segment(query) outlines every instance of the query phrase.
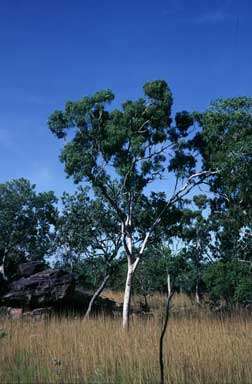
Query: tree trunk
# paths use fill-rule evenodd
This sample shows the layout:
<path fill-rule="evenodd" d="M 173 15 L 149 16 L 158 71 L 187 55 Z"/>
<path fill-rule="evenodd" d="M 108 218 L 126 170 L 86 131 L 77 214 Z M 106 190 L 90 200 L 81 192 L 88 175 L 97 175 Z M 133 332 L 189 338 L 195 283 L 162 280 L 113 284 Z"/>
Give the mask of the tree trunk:
<path fill-rule="evenodd" d="M 199 289 L 199 284 L 197 280 L 195 290 L 195 300 L 197 304 L 200 304 L 200 300 Z"/>
<path fill-rule="evenodd" d="M 124 329 L 128 329 L 129 327 L 130 306 L 131 301 L 132 285 L 133 276 L 134 272 L 133 265 L 129 265 L 128 263 L 128 269 L 126 282 L 124 295 L 123 312 L 123 321 L 122 325 Z"/>
<path fill-rule="evenodd" d="M 92 308 L 93 305 L 98 296 L 101 294 L 105 287 L 110 277 L 110 274 L 107 274 L 103 280 L 100 286 L 99 287 L 94 293 L 89 303 L 88 308 L 85 314 L 84 319 L 87 319 L 89 316 L 91 312 Z"/>
<path fill-rule="evenodd" d="M 1 273 L 4 280 L 7 281 L 8 279 L 6 275 L 5 274 L 5 270 L 4 265 L 3 263 L 0 267 L 0 273 Z"/>
<path fill-rule="evenodd" d="M 149 311 L 150 308 L 148 302 L 147 298 L 147 294 L 145 293 L 143 294 L 144 300 L 144 306 L 143 307 L 144 311 Z"/>
<path fill-rule="evenodd" d="M 4 281 L 8 281 L 8 279 L 5 273 L 5 263 L 6 255 L 7 251 L 5 249 L 3 258 L 2 263 L 2 265 L 0 265 L 0 273 L 1 273 L 4 280 Z"/>
<path fill-rule="evenodd" d="M 160 384 L 164 384 L 164 369 L 163 350 L 163 343 L 165 334 L 166 334 L 169 317 L 170 315 L 171 303 L 174 292 L 171 287 L 170 280 L 170 276 L 168 273 L 168 280 L 167 278 L 168 288 L 168 293 L 166 307 L 165 316 L 162 330 L 159 343 L 159 356 L 160 376 Z"/>

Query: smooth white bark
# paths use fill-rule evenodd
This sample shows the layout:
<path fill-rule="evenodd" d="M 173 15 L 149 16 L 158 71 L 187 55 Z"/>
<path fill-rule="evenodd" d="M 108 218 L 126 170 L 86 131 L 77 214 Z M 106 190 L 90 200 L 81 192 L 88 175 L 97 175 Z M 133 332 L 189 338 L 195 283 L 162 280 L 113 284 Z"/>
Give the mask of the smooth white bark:
<path fill-rule="evenodd" d="M 101 294 L 105 287 L 110 277 L 109 273 L 108 275 L 106 275 L 98 289 L 95 291 L 89 303 L 88 308 L 85 315 L 84 319 L 88 318 L 92 310 L 92 307 L 95 301 L 100 294 Z"/>
<path fill-rule="evenodd" d="M 132 286 L 133 275 L 134 275 L 133 265 L 128 265 L 128 269 L 126 282 L 124 295 L 123 310 L 123 327 L 124 329 L 128 329 L 129 327 L 130 307 L 131 300 Z"/>
<path fill-rule="evenodd" d="M 4 280 L 7 281 L 8 281 L 8 279 L 5 273 L 5 262 L 6 258 L 7 250 L 5 250 L 2 262 L 2 265 L 0 267 L 0 272 L 2 275 Z"/>
<path fill-rule="evenodd" d="M 0 275 L 1 273 L 3 278 L 6 282 L 8 280 L 6 275 L 5 274 L 4 264 L 3 263 L 0 267 Z"/>

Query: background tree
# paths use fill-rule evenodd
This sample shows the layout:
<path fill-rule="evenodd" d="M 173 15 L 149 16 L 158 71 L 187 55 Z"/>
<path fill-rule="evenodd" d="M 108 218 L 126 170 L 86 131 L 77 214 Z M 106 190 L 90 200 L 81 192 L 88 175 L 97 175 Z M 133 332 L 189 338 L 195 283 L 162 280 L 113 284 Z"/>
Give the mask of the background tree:
<path fill-rule="evenodd" d="M 251 194 L 252 186 L 251 182 L 252 170 L 252 98 L 243 97 L 219 99 L 211 103 L 210 107 L 203 113 L 195 114 L 195 119 L 199 123 L 201 131 L 194 140 L 194 146 L 198 147 L 202 156 L 204 170 L 213 167 L 220 170 L 207 181 L 214 196 L 211 200 L 211 211 L 210 220 L 214 230 L 215 236 L 212 251 L 214 256 L 222 261 L 211 268 L 209 274 L 213 277 L 212 271 L 218 272 L 216 276 L 221 276 L 223 271 L 230 267 L 229 277 L 236 270 L 239 277 L 245 269 L 244 265 L 238 266 L 237 262 L 247 263 L 248 269 L 251 261 L 251 245 L 252 205 Z M 247 272 L 243 276 L 247 282 Z M 233 289 L 230 289 L 230 295 L 232 296 Z M 225 283 L 222 288 L 225 290 Z M 209 279 L 207 278 L 209 288 Z"/>
<path fill-rule="evenodd" d="M 196 161 L 191 151 L 193 147 L 185 144 L 189 134 L 188 129 L 193 124 L 193 120 L 189 113 L 183 112 L 176 115 L 174 125 L 171 118 L 172 96 L 171 92 L 165 81 L 155 81 L 144 84 L 144 98 L 124 102 L 121 109 L 105 109 L 106 105 L 113 101 L 115 95 L 109 90 L 100 91 L 89 97 L 85 97 L 77 102 L 67 102 L 64 111 L 55 111 L 49 118 L 48 124 L 51 131 L 59 138 L 69 138 L 64 147 L 60 157 L 65 166 L 66 173 L 73 178 L 76 183 L 86 181 L 90 183 L 94 192 L 105 199 L 114 210 L 121 224 L 122 243 L 128 262 L 128 268 L 125 288 L 123 314 L 123 326 L 128 328 L 132 281 L 135 271 L 151 238 L 154 234 L 164 214 L 198 183 L 209 175 L 210 171 L 195 173 Z M 168 185 L 164 186 L 166 194 L 165 198 L 158 198 L 149 220 L 145 222 L 146 228 L 144 235 L 139 233 L 137 222 L 139 209 L 135 210 L 148 195 L 147 189 L 153 181 L 165 177 L 171 172 L 176 172 L 177 178 L 174 186 L 169 179 Z M 184 177 L 189 177 L 185 185 L 179 185 L 179 180 Z M 66 135 L 71 128 L 74 132 L 70 136 Z"/>
<path fill-rule="evenodd" d="M 53 246 L 53 227 L 56 223 L 57 217 L 57 210 L 55 206 L 57 200 L 52 192 L 48 192 L 36 193 L 35 188 L 28 180 L 22 179 L 13 180 L 0 185 L 0 255 L 2 276 L 6 279 L 10 278 L 16 273 L 18 264 L 28 260 L 43 260 L 45 256 L 49 254 Z"/>
<path fill-rule="evenodd" d="M 76 271 L 80 272 L 80 269 L 86 268 L 86 272 L 91 271 L 89 275 L 93 281 L 91 286 L 95 287 L 95 291 L 89 305 L 86 315 L 90 314 L 94 301 L 102 292 L 111 276 L 123 260 L 120 256 L 121 238 L 120 224 L 114 212 L 107 203 L 98 197 L 95 199 L 91 199 L 86 188 L 79 188 L 77 192 L 73 195 L 64 193 L 62 200 L 63 206 L 62 213 L 59 219 L 57 234 L 58 251 L 65 267 L 69 267 L 72 271 Z"/>
<path fill-rule="evenodd" d="M 184 247 L 183 252 L 187 260 L 187 264 L 188 266 L 186 276 L 184 276 L 188 282 L 185 291 L 190 294 L 194 293 L 195 300 L 199 305 L 204 289 L 203 275 L 206 264 L 213 261 L 212 254 L 212 230 L 209 219 L 209 213 L 204 212 L 208 206 L 209 200 L 206 195 L 201 194 L 193 196 L 193 202 L 196 209 L 187 209 L 187 214 L 189 218 L 188 222 L 183 225 L 181 232 L 181 237 L 184 243 Z"/>
<path fill-rule="evenodd" d="M 234 223 L 236 223 L 236 228 L 251 225 L 251 212 L 252 202 L 251 198 L 252 182 L 252 104 L 252 98 L 238 97 L 239 98 L 222 99 L 218 99 L 210 105 L 210 107 L 206 112 L 199 114 L 195 114 L 195 119 L 200 124 L 201 131 L 192 142 L 194 146 L 199 149 L 203 160 L 203 166 L 206 170 L 212 167 L 220 171 L 213 175 L 208 182 L 210 189 L 215 195 L 212 205 L 212 210 L 218 212 L 224 212 L 228 213 L 228 222 L 231 223 L 233 218 L 232 228 L 234 228 Z"/>
<path fill-rule="evenodd" d="M 209 162 L 216 167 L 219 166 L 222 172 L 214 176 L 215 182 L 213 185 L 217 188 L 218 184 L 222 185 L 219 187 L 233 192 L 233 197 L 237 197 L 237 195 L 244 196 L 248 190 L 250 181 L 248 177 L 250 171 L 251 159 L 251 143 L 252 137 L 251 133 L 252 117 L 252 98 L 242 97 L 236 98 L 218 99 L 212 103 L 207 111 L 203 113 L 194 115 L 199 123 L 201 128 L 201 143 L 208 145 L 201 146 L 205 166 Z M 224 184 L 224 177 L 226 181 Z M 248 194 L 246 197 L 249 198 Z"/>
<path fill-rule="evenodd" d="M 210 302 L 214 307 L 218 306 L 230 308 L 236 305 L 252 305 L 252 264 L 247 265 L 235 259 L 229 260 L 219 260 L 208 266 L 205 271 L 203 278 L 207 288 Z"/>
<path fill-rule="evenodd" d="M 168 248 L 160 254 L 155 247 L 155 249 L 149 248 L 139 267 L 136 272 L 134 288 L 137 293 L 142 294 L 144 299 L 144 303 L 142 307 L 144 310 L 148 310 L 149 308 L 147 297 L 154 292 L 161 292 L 165 290 L 167 281 L 168 263 L 168 255 L 170 255 L 170 250 Z"/>

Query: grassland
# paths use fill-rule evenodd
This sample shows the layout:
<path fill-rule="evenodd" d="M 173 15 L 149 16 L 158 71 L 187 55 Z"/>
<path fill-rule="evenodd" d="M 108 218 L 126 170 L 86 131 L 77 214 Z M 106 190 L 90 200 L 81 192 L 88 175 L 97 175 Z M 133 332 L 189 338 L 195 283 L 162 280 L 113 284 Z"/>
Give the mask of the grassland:
<path fill-rule="evenodd" d="M 162 303 L 163 299 L 157 296 L 152 299 L 151 303 L 155 309 L 154 316 L 146 318 L 134 316 L 129 333 L 121 330 L 121 319 L 101 316 L 84 321 L 78 318 L 54 318 L 48 321 L 35 322 L 24 320 L 0 320 L 0 328 L 7 334 L 2 337 L 0 332 L 0 380 L 1 384 L 18 383 L 39 383 L 128 384 L 153 384 L 158 383 L 159 374 L 158 357 L 158 344 L 161 322 L 159 309 Z M 166 376 L 171 384 L 252 384 L 252 322 L 250 316 L 242 313 L 238 313 L 227 316 L 218 316 L 211 314 L 204 310 L 197 310 L 190 306 L 190 302 L 185 302 L 178 296 L 175 301 L 174 314 L 170 321 L 168 333 L 165 341 L 166 369 Z M 138 305 L 138 299 L 135 299 L 134 305 Z"/>

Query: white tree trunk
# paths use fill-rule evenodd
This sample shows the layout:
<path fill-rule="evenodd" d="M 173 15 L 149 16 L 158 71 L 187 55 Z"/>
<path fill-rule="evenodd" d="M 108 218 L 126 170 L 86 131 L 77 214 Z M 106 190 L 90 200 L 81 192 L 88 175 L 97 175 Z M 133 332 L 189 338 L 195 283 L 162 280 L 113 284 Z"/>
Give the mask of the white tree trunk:
<path fill-rule="evenodd" d="M 108 275 L 106 275 L 98 289 L 96 290 L 91 299 L 89 303 L 88 308 L 84 317 L 84 319 L 87 319 L 91 313 L 92 307 L 97 297 L 101 294 L 105 287 L 110 277 L 109 273 Z"/>
<path fill-rule="evenodd" d="M 5 264 L 6 254 L 6 250 L 2 261 L 2 265 L 0 265 L 0 274 L 2 274 L 3 279 L 6 281 L 8 281 L 8 279 L 5 273 Z"/>
<path fill-rule="evenodd" d="M 200 304 L 200 300 L 199 289 L 199 285 L 197 280 L 196 284 L 195 293 L 195 300 L 197 304 Z"/>
<path fill-rule="evenodd" d="M 134 271 L 133 265 L 132 264 L 128 264 L 128 269 L 126 282 L 124 295 L 123 312 L 123 323 L 122 325 L 124 329 L 128 329 L 129 327 L 130 306 L 131 300 L 132 287 L 132 283 Z"/>

